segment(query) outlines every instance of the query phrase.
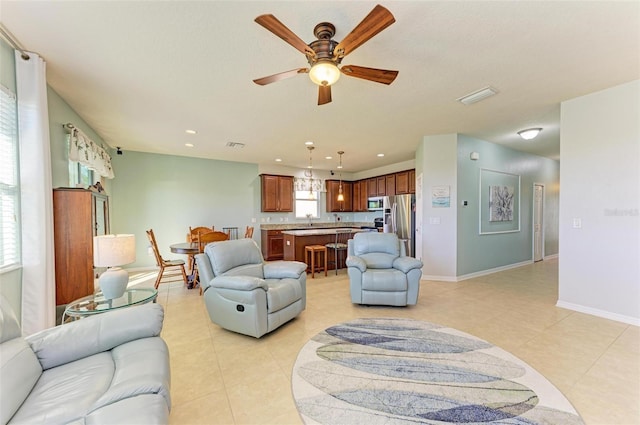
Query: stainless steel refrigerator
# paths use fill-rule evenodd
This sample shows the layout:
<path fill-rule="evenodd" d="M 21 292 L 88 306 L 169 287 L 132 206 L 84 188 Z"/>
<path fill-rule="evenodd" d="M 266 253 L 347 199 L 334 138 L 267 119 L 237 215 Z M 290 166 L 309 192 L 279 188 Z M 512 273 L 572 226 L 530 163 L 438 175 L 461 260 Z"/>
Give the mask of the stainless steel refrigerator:
<path fill-rule="evenodd" d="M 383 231 L 389 233 L 395 233 L 398 237 L 405 245 L 408 256 L 414 256 L 415 252 L 415 195 L 397 195 L 395 196 L 387 196 L 383 198 L 384 220 Z"/>

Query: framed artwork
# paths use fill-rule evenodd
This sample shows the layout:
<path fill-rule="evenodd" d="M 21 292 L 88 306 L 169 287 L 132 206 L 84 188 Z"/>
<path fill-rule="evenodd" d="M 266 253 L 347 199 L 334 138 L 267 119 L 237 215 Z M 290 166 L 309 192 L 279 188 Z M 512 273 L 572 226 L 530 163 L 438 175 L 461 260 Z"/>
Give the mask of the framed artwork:
<path fill-rule="evenodd" d="M 520 232 L 520 183 L 521 177 L 518 175 L 499 171 L 484 169 L 480 169 L 479 190 L 480 204 L 479 219 L 479 232 L 481 235 L 488 234 Z"/>

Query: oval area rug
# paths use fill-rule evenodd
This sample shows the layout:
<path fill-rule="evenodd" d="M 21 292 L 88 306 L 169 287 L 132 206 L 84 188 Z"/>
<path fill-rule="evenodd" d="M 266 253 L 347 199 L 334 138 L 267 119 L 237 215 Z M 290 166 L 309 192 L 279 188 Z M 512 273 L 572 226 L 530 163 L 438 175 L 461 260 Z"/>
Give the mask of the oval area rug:
<path fill-rule="evenodd" d="M 547 424 L 578 425 L 584 423 L 571 404 L 558 389 L 539 373 L 515 356 L 487 342 L 457 330 L 418 320 L 391 318 L 358 319 L 330 327 L 315 336 L 302 347 L 295 362 L 292 377 L 292 391 L 299 413 L 306 424 L 474 424 Z"/>

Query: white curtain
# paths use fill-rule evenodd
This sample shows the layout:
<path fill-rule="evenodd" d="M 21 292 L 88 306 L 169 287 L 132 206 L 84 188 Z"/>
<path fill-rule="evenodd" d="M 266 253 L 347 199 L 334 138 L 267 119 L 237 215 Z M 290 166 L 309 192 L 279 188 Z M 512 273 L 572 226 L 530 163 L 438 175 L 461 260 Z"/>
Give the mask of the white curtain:
<path fill-rule="evenodd" d="M 115 178 L 111 162 L 111 156 L 100 146 L 94 142 L 81 131 L 73 126 L 70 133 L 69 154 L 69 159 L 83 164 L 92 170 L 96 171 L 99 175 L 111 179 Z"/>
<path fill-rule="evenodd" d="M 30 52 L 28 60 L 22 59 L 21 53 L 15 51 L 18 111 L 21 202 L 22 280 L 22 333 L 28 335 L 55 325 L 56 311 L 53 232 L 52 179 L 45 61 L 36 54 Z"/>

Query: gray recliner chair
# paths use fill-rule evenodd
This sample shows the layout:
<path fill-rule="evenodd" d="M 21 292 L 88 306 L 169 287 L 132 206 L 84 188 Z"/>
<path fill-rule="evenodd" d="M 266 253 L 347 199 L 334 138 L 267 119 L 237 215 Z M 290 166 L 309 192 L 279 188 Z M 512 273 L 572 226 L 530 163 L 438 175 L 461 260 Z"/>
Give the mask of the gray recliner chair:
<path fill-rule="evenodd" d="M 385 305 L 398 306 L 415 305 L 417 302 L 423 263 L 415 258 L 406 256 L 406 247 L 395 234 L 389 233 L 363 232 L 355 235 L 353 239 L 348 241 L 348 255 L 346 263 L 350 280 L 350 291 L 352 303 L 370 305 Z"/>
<path fill-rule="evenodd" d="M 164 314 L 162 306 L 158 304 L 147 304 L 97 315 L 42 331 L 23 338 L 19 324 L 7 300 L 0 295 L 0 424 L 97 424 L 102 423 L 119 424 L 160 424 L 169 422 L 170 398 L 170 369 L 167 345 L 160 337 Z"/>
<path fill-rule="evenodd" d="M 210 243 L 206 246 L 203 254 L 197 254 L 196 259 L 204 299 L 211 321 L 228 330 L 258 338 L 294 318 L 306 308 L 306 263 L 294 261 L 281 261 L 265 262 L 260 249 L 252 239 L 241 239 Z"/>

